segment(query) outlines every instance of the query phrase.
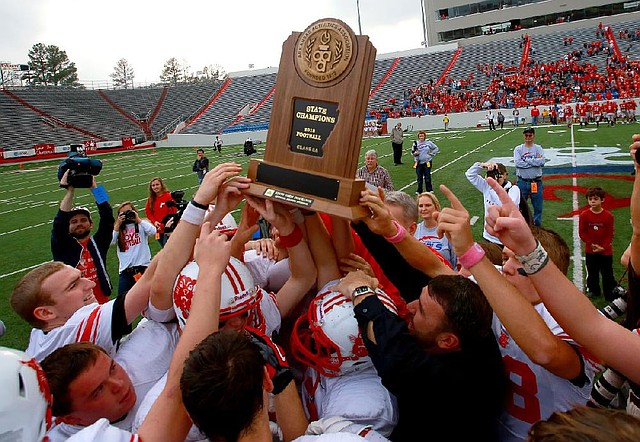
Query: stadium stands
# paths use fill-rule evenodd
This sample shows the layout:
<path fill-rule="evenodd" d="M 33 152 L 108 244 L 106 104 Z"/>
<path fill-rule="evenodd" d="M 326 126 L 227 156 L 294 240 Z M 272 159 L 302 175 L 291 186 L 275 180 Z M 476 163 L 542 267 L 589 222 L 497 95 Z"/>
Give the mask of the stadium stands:
<path fill-rule="evenodd" d="M 640 84 L 635 84 L 640 75 L 635 63 L 616 64 L 608 55 L 608 43 L 596 22 L 590 21 L 581 27 L 559 25 L 538 34 L 531 30 L 529 59 L 531 63 L 523 72 L 519 72 L 523 51 L 521 33 L 515 33 L 483 42 L 461 41 L 458 57 L 454 59 L 455 50 L 400 56 L 381 57 L 375 62 L 368 114 L 416 115 L 481 109 L 485 102 L 506 106 L 513 100 L 520 106 L 535 102 L 545 103 L 556 99 L 572 101 L 583 98 L 586 90 L 593 99 L 597 93 L 625 96 L 640 95 Z M 0 148 L 28 148 L 38 143 L 64 144 L 89 139 L 119 140 L 122 135 L 160 139 L 183 121 L 188 125 L 181 132 L 191 134 L 211 134 L 268 127 L 271 112 L 277 73 L 270 71 L 237 73 L 225 83 L 215 82 L 120 90 L 92 90 L 57 88 L 15 88 L 0 92 Z M 640 60 L 640 19 L 613 23 L 611 27 L 621 53 L 630 60 Z M 558 94 L 559 89 L 573 87 L 577 81 L 580 93 Z M 557 74 L 564 66 L 569 66 L 570 76 Z M 548 85 L 551 80 L 555 89 L 551 94 Z"/>

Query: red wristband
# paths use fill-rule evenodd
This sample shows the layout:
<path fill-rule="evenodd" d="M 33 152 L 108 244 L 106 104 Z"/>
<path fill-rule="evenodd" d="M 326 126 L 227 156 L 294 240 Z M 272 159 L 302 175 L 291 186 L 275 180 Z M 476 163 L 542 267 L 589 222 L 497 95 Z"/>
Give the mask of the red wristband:
<path fill-rule="evenodd" d="M 405 228 L 399 224 L 396 220 L 392 220 L 393 224 L 395 225 L 398 230 L 396 234 L 392 236 L 388 237 L 387 236 L 383 237 L 390 243 L 394 243 L 393 244 L 401 242 L 405 237 L 407 233 Z"/>
<path fill-rule="evenodd" d="M 465 253 L 458 257 L 458 261 L 464 268 L 469 269 L 479 263 L 485 255 L 485 251 L 478 243 L 474 242 L 474 243 Z"/>
<path fill-rule="evenodd" d="M 279 236 L 279 242 L 281 246 L 286 248 L 290 248 L 294 247 L 300 243 L 303 238 L 303 234 L 302 231 L 298 225 L 294 225 L 294 229 L 289 235 L 285 236 Z"/>

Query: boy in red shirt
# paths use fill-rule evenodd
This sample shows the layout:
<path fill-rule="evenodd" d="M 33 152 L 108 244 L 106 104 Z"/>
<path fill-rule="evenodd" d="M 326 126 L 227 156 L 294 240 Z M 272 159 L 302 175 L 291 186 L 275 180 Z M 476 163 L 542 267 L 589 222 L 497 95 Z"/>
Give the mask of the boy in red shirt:
<path fill-rule="evenodd" d="M 614 233 L 614 219 L 612 213 L 602 207 L 605 196 L 605 192 L 599 187 L 592 187 L 587 190 L 586 197 L 589 207 L 582 212 L 579 217 L 579 233 L 581 240 L 585 242 L 587 277 L 587 287 L 591 296 L 599 296 L 601 292 L 599 282 L 599 275 L 602 274 L 604 296 L 607 301 L 612 301 L 615 297 L 612 292 L 617 283 L 613 275 L 612 244 Z"/>

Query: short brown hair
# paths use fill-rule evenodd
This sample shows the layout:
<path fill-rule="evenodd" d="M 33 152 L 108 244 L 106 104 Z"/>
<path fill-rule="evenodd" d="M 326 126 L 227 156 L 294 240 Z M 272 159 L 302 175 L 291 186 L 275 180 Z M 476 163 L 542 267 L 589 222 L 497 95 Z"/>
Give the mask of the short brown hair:
<path fill-rule="evenodd" d="M 587 200 L 591 197 L 593 196 L 597 196 L 598 197 L 602 200 L 604 200 L 605 196 L 605 194 L 604 190 L 600 187 L 591 187 L 587 189 L 585 196 Z"/>
<path fill-rule="evenodd" d="M 640 420 L 633 416 L 621 410 L 593 408 L 581 406 L 565 412 L 555 412 L 548 419 L 538 422 L 531 427 L 528 434 L 530 442 L 634 442 L 640 440 Z"/>
<path fill-rule="evenodd" d="M 52 394 L 54 398 L 52 412 L 54 416 L 64 416 L 69 414 L 74 411 L 71 406 L 72 400 L 68 393 L 70 384 L 88 369 L 94 365 L 97 360 L 100 353 L 108 354 L 103 348 L 88 342 L 81 342 L 66 345 L 57 349 L 45 358 L 41 363 L 41 365 L 44 371 Z"/>
<path fill-rule="evenodd" d="M 54 261 L 43 264 L 34 269 L 21 278 L 21 279 L 15 287 L 10 298 L 10 303 L 13 310 L 22 318 L 32 326 L 39 329 L 43 328 L 47 323 L 35 317 L 33 313 L 36 308 L 42 306 L 50 306 L 54 304 L 50 294 L 42 291 L 42 285 L 45 279 L 64 268 L 65 264 L 59 261 Z"/>
<path fill-rule="evenodd" d="M 493 265 L 502 265 L 503 262 L 502 257 L 502 247 L 495 243 L 488 241 L 482 241 L 478 243 L 482 248 L 485 252 L 485 255 Z"/>

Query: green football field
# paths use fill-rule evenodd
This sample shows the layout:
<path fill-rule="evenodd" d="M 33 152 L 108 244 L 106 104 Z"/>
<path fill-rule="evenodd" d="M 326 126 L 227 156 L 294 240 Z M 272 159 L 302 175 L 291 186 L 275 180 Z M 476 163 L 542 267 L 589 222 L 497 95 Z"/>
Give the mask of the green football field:
<path fill-rule="evenodd" d="M 543 225 L 560 233 L 567 242 L 578 265 L 572 265 L 568 275 L 579 286 L 584 286 L 583 249 L 577 237 L 577 218 L 572 215 L 587 204 L 583 195 L 587 187 L 599 185 L 608 193 L 604 205 L 615 215 L 614 270 L 618 279 L 625 271 L 619 263 L 619 257 L 627 246 L 631 232 L 629 220 L 629 199 L 633 183 L 632 164 L 628 151 L 632 134 L 640 131 L 639 126 L 629 125 L 590 127 L 542 126 L 537 129 L 535 141 L 543 146 L 549 161 L 545 168 Z M 57 184 L 56 172 L 59 161 L 25 163 L 23 167 L 9 166 L 0 168 L 0 315 L 8 330 L 0 340 L 0 346 L 26 348 L 30 327 L 10 310 L 9 299 L 13 287 L 26 272 L 51 258 L 49 242 L 52 221 L 64 192 Z M 428 133 L 441 149 L 433 164 L 432 178 L 436 192 L 444 206 L 448 205 L 436 185 L 445 184 L 453 190 L 475 219 L 474 234 L 481 239 L 483 219 L 482 195 L 465 179 L 464 172 L 473 162 L 495 160 L 507 164 L 511 180 L 515 180 L 512 155 L 514 147 L 522 142 L 522 128 L 508 128 L 496 131 L 470 129 Z M 148 196 L 148 183 L 152 177 L 161 176 L 171 190 L 185 190 L 185 199 L 189 200 L 197 188 L 197 179 L 191 168 L 195 155 L 195 148 L 167 148 L 99 155 L 104 165 L 96 181 L 106 187 L 113 207 L 125 200 L 133 200 L 143 216 L 144 205 Z M 389 137 L 365 138 L 362 143 L 361 161 L 367 149 L 377 149 L 380 164 L 390 170 L 396 190 L 403 190 L 412 195 L 416 192 L 415 173 L 409 151 L 416 133 L 406 133 L 402 166 L 393 166 Z M 245 171 L 249 159 L 243 155 L 241 146 L 225 146 L 220 155 L 205 147 L 212 166 L 221 162 L 234 161 L 244 165 Z M 88 189 L 77 189 L 75 203 L 95 208 L 91 194 Z M 108 259 L 109 272 L 113 283 L 117 286 L 118 262 L 113 246 Z M 160 248 L 154 240 L 150 245 L 154 253 Z M 264 146 L 259 144 L 257 157 L 261 156 Z M 603 305 L 603 299 L 595 299 L 597 305 Z"/>

